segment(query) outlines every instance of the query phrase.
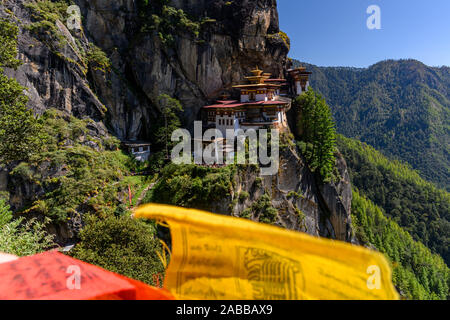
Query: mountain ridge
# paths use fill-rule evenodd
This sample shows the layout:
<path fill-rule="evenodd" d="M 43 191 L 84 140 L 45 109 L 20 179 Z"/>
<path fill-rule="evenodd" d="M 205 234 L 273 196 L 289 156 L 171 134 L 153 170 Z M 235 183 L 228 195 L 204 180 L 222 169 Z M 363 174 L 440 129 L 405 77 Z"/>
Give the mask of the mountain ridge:
<path fill-rule="evenodd" d="M 373 146 L 391 158 L 406 161 L 425 178 L 448 190 L 450 185 L 450 68 L 445 66 L 437 68 L 427 66 L 419 61 L 407 59 L 405 60 L 385 60 L 366 68 L 359 69 L 343 67 L 321 67 L 305 64 L 313 73 L 311 77 L 311 86 L 323 95 L 332 109 L 337 125 L 338 132 L 348 137 L 360 140 Z M 294 67 L 301 62 L 293 60 Z"/>
<path fill-rule="evenodd" d="M 360 194 L 365 196 L 382 209 L 385 215 L 397 223 L 417 241 L 421 242 L 433 252 L 439 254 L 450 265 L 450 256 L 448 248 L 450 229 L 450 194 L 444 190 L 436 188 L 434 184 L 425 180 L 415 171 L 410 169 L 409 165 L 399 161 L 391 161 L 372 147 L 356 140 L 338 136 L 337 144 L 340 151 L 346 159 L 353 188 L 358 190 Z"/>

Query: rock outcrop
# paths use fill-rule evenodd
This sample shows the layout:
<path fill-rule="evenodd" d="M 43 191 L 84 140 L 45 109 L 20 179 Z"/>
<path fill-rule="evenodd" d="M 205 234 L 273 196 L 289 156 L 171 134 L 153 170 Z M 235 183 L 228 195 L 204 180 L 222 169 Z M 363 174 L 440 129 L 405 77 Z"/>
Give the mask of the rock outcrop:
<path fill-rule="evenodd" d="M 269 177 L 259 177 L 258 172 L 251 170 L 240 172 L 235 178 L 234 198 L 239 200 L 239 195 L 244 193 L 250 196 L 243 201 L 238 201 L 233 205 L 233 215 L 239 216 L 256 201 L 266 194 L 270 196 L 272 205 L 278 212 L 275 224 L 283 228 L 305 232 L 315 236 L 326 237 L 343 241 L 351 241 L 352 234 L 351 229 L 351 210 L 352 190 L 345 160 L 339 154 L 336 163 L 340 176 L 336 182 L 324 184 L 317 183 L 313 173 L 309 169 L 302 158 L 297 153 L 295 148 L 285 148 L 280 155 L 280 167 L 277 175 Z"/>

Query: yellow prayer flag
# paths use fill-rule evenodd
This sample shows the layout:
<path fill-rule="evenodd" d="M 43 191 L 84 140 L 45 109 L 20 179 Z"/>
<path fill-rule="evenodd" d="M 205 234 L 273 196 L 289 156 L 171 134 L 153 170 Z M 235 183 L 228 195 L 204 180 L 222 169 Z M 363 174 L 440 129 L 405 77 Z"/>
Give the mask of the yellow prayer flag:
<path fill-rule="evenodd" d="M 170 227 L 172 239 L 172 254 L 170 263 L 166 273 L 165 286 L 177 299 L 226 300 L 298 300 L 309 299 L 346 300 L 399 299 L 398 295 L 391 282 L 391 270 L 383 255 L 364 248 L 341 242 L 318 238 L 272 226 L 261 224 L 247 220 L 208 213 L 196 210 L 160 205 L 147 205 L 137 209 L 134 217 L 152 219 L 167 223 Z"/>

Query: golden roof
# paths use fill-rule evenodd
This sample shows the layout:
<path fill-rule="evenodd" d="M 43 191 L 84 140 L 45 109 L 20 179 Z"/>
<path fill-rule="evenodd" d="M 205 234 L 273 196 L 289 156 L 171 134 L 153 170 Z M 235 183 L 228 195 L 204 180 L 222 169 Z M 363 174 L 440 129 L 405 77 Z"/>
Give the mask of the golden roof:
<path fill-rule="evenodd" d="M 257 84 L 253 84 L 237 85 L 232 87 L 235 88 L 253 88 L 251 87 L 260 88 L 276 88 L 281 86 L 279 85 L 268 83 L 255 83 Z"/>
<path fill-rule="evenodd" d="M 288 70 L 289 73 L 294 74 L 312 74 L 312 72 L 305 71 L 307 70 L 306 67 L 299 67 L 297 68 Z"/>
<path fill-rule="evenodd" d="M 254 74 L 250 76 L 246 76 L 245 78 L 250 83 L 246 84 L 238 85 L 233 86 L 233 88 L 250 88 L 254 87 L 261 88 L 265 87 L 270 88 L 279 87 L 279 85 L 278 85 L 267 83 L 264 81 L 270 79 L 271 75 L 270 73 L 265 73 L 261 70 L 260 70 L 257 65 L 256 69 L 250 72 Z"/>
<path fill-rule="evenodd" d="M 245 77 L 250 83 L 257 84 L 263 84 L 265 80 L 270 78 L 271 74 L 269 73 L 265 73 L 257 67 L 256 68 L 256 69 L 251 71 L 251 72 L 253 75 Z"/>

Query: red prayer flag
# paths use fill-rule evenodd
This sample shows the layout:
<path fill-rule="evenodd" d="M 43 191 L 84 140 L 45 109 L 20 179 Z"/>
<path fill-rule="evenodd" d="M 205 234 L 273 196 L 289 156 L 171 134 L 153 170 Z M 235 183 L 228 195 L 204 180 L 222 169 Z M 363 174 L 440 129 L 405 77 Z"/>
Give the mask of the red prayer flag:
<path fill-rule="evenodd" d="M 138 281 L 136 281 L 70 257 L 55 251 L 51 251 L 33 256 L 21 258 L 11 262 L 0 264 L 0 300 L 7 300 L 174 300 L 173 296 L 167 290 L 155 288 Z"/>

